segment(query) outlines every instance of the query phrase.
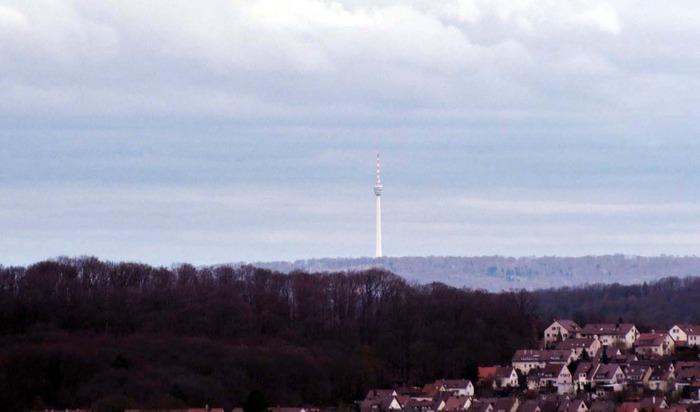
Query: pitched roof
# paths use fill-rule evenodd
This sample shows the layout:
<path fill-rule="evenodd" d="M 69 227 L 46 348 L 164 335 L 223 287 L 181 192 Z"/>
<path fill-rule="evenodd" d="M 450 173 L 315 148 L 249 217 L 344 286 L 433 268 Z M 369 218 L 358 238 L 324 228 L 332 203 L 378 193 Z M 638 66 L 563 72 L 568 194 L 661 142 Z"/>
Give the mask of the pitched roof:
<path fill-rule="evenodd" d="M 364 399 L 366 400 L 375 399 L 382 399 L 388 396 L 392 396 L 396 395 L 396 393 L 394 389 L 370 389 Z"/>
<path fill-rule="evenodd" d="M 519 404 L 519 400 L 514 397 L 505 397 L 499 399 L 493 404 L 493 408 L 494 412 L 509 412 L 517 408 Z"/>
<path fill-rule="evenodd" d="M 532 400 L 527 400 L 520 404 L 518 408 L 517 412 L 539 412 L 540 408 L 537 400 L 531 399 Z"/>
<path fill-rule="evenodd" d="M 612 379 L 617 371 L 621 369 L 619 365 L 615 364 L 600 364 L 594 376 L 594 379 L 599 380 L 605 380 Z"/>
<path fill-rule="evenodd" d="M 505 367 L 498 367 L 494 376 L 495 378 L 500 379 L 509 379 L 514 371 L 514 368 L 509 366 Z"/>
<path fill-rule="evenodd" d="M 586 374 L 586 379 L 590 380 L 592 379 L 600 364 L 596 362 L 580 362 L 573 376 L 576 381 L 581 374 Z"/>
<path fill-rule="evenodd" d="M 588 324 L 579 332 L 583 335 L 606 335 L 623 336 L 630 332 L 635 326 L 634 324 L 626 323 L 598 323 L 594 324 Z"/>
<path fill-rule="evenodd" d="M 444 410 L 452 411 L 459 410 L 463 410 L 467 409 L 467 405 L 471 398 L 467 396 L 450 396 L 445 402 Z"/>
<path fill-rule="evenodd" d="M 583 410 L 588 410 L 588 408 L 585 403 L 581 400 L 580 399 L 578 400 L 572 400 L 569 404 L 566 410 L 568 412 L 576 412 L 580 409 L 583 404 Z"/>
<path fill-rule="evenodd" d="M 700 335 L 700 325 L 688 324 L 677 324 L 679 325 L 675 325 L 685 333 L 689 335 Z"/>
<path fill-rule="evenodd" d="M 640 411 L 641 407 L 639 402 L 622 402 L 615 410 L 615 412 L 635 412 Z"/>
<path fill-rule="evenodd" d="M 493 377 L 496 375 L 498 366 L 491 366 L 489 367 L 478 367 L 478 374 L 479 380 L 487 379 L 488 378 Z"/>
<path fill-rule="evenodd" d="M 444 379 L 435 381 L 435 385 L 443 386 L 447 390 L 459 389 L 463 389 L 467 388 L 472 385 L 470 381 L 465 379 L 455 379 L 451 380 Z"/>
<path fill-rule="evenodd" d="M 641 381 L 647 373 L 653 369 L 647 365 L 628 365 L 624 370 L 625 376 L 628 381 Z"/>
<path fill-rule="evenodd" d="M 615 406 L 613 402 L 612 401 L 596 400 L 591 403 L 591 405 L 589 409 L 590 412 L 611 412 L 615 410 Z"/>
<path fill-rule="evenodd" d="M 641 333 L 636 343 L 637 347 L 655 347 L 663 345 L 665 342 L 667 337 L 671 337 L 666 333 Z"/>
<path fill-rule="evenodd" d="M 512 358 L 512 362 L 567 362 L 572 355 L 571 351 L 565 350 L 536 350 L 528 349 L 526 350 L 517 350 Z"/>
<path fill-rule="evenodd" d="M 554 323 L 555 322 L 559 323 L 563 328 L 569 332 L 577 332 L 581 330 L 582 329 L 577 323 L 572 320 L 566 319 L 555 319 Z"/>

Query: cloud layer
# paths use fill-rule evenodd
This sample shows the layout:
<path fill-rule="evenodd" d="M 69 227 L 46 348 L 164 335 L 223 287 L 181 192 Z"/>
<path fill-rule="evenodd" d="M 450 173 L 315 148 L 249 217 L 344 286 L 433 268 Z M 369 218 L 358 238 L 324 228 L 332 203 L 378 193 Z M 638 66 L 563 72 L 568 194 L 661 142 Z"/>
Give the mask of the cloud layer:
<path fill-rule="evenodd" d="M 436 2 L 414 1 L 347 2 L 310 0 L 208 1 L 193 4 L 188 1 L 39 1 L 4 1 L 0 8 L 0 42 L 3 108 L 6 113 L 55 113 L 81 115 L 128 114 L 226 115 L 238 118 L 299 119 L 323 120 L 326 116 L 360 118 L 410 113 L 429 118 L 475 116 L 563 117 L 655 114 L 685 116 L 692 112 L 697 69 L 697 5 L 684 1 L 661 7 L 645 1 L 502 1 L 468 0 Z"/>
<path fill-rule="evenodd" d="M 380 147 L 385 163 L 386 251 L 393 255 L 555 254 L 578 255 L 591 253 L 694 254 L 697 243 L 698 133 L 700 30 L 700 3 L 681 0 L 661 6 L 651 1 L 502 0 L 406 1 L 231 0 L 183 1 L 0 0 L 0 233 L 0 263 L 23 263 L 60 254 L 94 254 L 111 259 L 138 259 L 154 263 L 188 260 L 199 263 L 368 255 L 373 249 L 373 154 Z"/>

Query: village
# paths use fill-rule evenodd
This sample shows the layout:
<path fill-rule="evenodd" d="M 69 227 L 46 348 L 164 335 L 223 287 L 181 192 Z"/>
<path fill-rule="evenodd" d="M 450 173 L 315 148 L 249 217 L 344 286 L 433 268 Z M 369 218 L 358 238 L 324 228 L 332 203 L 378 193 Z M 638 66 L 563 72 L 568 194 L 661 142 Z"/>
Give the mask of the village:
<path fill-rule="evenodd" d="M 479 366 L 477 382 L 465 379 L 443 379 L 428 383 L 421 387 L 371 388 L 363 399 L 351 406 L 340 408 L 296 407 L 268 407 L 266 412 L 330 412 L 358 410 L 362 412 L 653 412 L 700 412 L 700 325 L 676 324 L 667 331 L 651 331 L 642 333 L 632 323 L 611 323 L 591 324 L 581 327 L 573 320 L 556 320 L 544 330 L 540 347 L 517 350 L 509 365 Z M 166 412 L 225 412 L 220 408 L 172 409 Z M 147 412 L 147 410 L 127 409 L 127 412 Z M 238 407 L 231 412 L 244 412 L 244 408 Z"/>
<path fill-rule="evenodd" d="M 674 412 L 700 412 L 700 361 L 698 357 L 698 345 L 700 341 L 700 325 L 676 324 L 667 331 L 652 331 L 641 333 L 634 324 L 624 323 L 588 324 L 583 328 L 571 320 L 555 320 L 544 332 L 539 348 L 527 348 L 516 351 L 510 365 L 501 365 L 478 367 L 478 382 L 463 379 L 453 380 L 439 380 L 426 384 L 421 388 L 371 389 L 364 399 L 357 402 L 360 412 L 463 412 L 651 412 L 662 409 Z"/>

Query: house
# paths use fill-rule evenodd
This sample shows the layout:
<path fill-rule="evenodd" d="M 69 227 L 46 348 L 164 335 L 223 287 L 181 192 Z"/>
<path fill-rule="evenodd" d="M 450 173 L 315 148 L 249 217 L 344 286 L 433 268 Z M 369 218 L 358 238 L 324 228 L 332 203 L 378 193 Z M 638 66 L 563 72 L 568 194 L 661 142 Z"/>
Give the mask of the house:
<path fill-rule="evenodd" d="M 531 400 L 526 400 L 520 404 L 520 405 L 517 412 L 541 412 L 541 408 L 539 406 L 539 401 L 534 399 L 529 399 Z"/>
<path fill-rule="evenodd" d="M 392 389 L 370 389 L 362 401 L 356 402 L 358 405 L 361 412 L 371 412 L 395 410 L 400 410 L 402 407 L 397 398 L 398 395 L 396 391 Z"/>
<path fill-rule="evenodd" d="M 542 412 L 565 412 L 571 400 L 568 395 L 552 394 L 544 394 L 540 399 L 539 405 Z"/>
<path fill-rule="evenodd" d="M 399 399 L 403 396 L 406 396 L 410 398 L 421 397 L 423 396 L 423 388 L 421 387 L 400 387 L 395 389 L 395 390 L 398 395 L 397 394 L 397 399 Z"/>
<path fill-rule="evenodd" d="M 518 398 L 512 397 L 503 397 L 505 398 L 500 398 L 495 402 L 493 404 L 493 412 L 516 412 L 520 404 Z"/>
<path fill-rule="evenodd" d="M 590 410 L 589 409 L 583 400 L 578 399 L 576 400 L 572 400 L 568 405 L 565 410 L 561 411 L 564 412 L 587 412 Z"/>
<path fill-rule="evenodd" d="M 575 360 L 581 358 L 584 352 L 590 357 L 596 353 L 601 346 L 601 344 L 598 338 L 594 337 L 595 338 L 573 338 L 560 342 L 556 346 L 556 350 L 571 350 L 575 356 Z"/>
<path fill-rule="evenodd" d="M 519 386 L 519 380 L 516 371 L 513 367 L 497 367 L 495 373 L 493 377 L 493 381 L 492 385 L 493 389 L 506 388 L 514 388 Z"/>
<path fill-rule="evenodd" d="M 543 368 L 531 369 L 527 376 L 526 380 L 528 389 L 532 390 L 539 389 L 544 389 L 548 388 L 552 390 L 556 390 L 557 393 L 564 394 L 573 392 L 573 385 L 572 376 L 566 365 L 550 364 Z"/>
<path fill-rule="evenodd" d="M 445 404 L 442 412 L 460 412 L 469 409 L 472 403 L 472 396 L 452 396 L 445 400 Z"/>
<path fill-rule="evenodd" d="M 673 388 L 675 380 L 675 373 L 670 370 L 662 368 L 656 368 L 652 373 L 648 381 L 647 388 L 652 391 L 657 391 L 666 392 Z"/>
<path fill-rule="evenodd" d="M 661 409 L 668 409 L 669 405 L 663 396 L 653 396 L 649 397 L 646 397 L 640 401 L 641 410 L 642 409 L 646 411 L 651 412 L 657 411 Z"/>
<path fill-rule="evenodd" d="M 623 369 L 628 366 L 638 361 L 638 357 L 636 355 L 632 354 L 619 354 L 621 355 L 616 355 L 611 359 L 611 363 L 615 363 L 620 365 Z"/>
<path fill-rule="evenodd" d="M 171 409 L 144 410 L 142 409 L 125 409 L 124 412 L 224 412 L 224 408 L 212 408 L 208 407 L 202 408 Z M 54 411 L 56 412 L 91 412 L 90 410 L 76 409 L 77 410 L 69 409 L 63 409 L 59 410 Z M 319 410 L 317 409 L 287 408 L 289 409 L 293 409 L 298 412 L 301 410 L 306 412 L 311 410 L 316 412 Z M 233 411 L 235 412 L 239 409 L 242 411 L 242 408 L 234 408 Z M 55 412 L 52 410 L 47 410 L 44 412 Z"/>
<path fill-rule="evenodd" d="M 668 405 L 663 397 L 650 397 L 640 400 L 642 401 L 625 402 L 621 403 L 616 409 L 616 412 L 653 412 L 668 408 Z"/>
<path fill-rule="evenodd" d="M 615 412 L 615 405 L 612 401 L 598 400 L 594 400 L 589 408 L 589 412 Z"/>
<path fill-rule="evenodd" d="M 670 328 L 669 334 L 675 342 L 677 346 L 695 346 L 700 345 L 700 325 L 684 324 L 677 324 Z"/>
<path fill-rule="evenodd" d="M 651 375 L 652 375 L 653 369 L 651 366 L 634 363 L 625 367 L 624 369 L 626 384 L 629 388 L 633 388 L 638 390 L 642 390 L 648 386 L 648 382 Z"/>
<path fill-rule="evenodd" d="M 597 336 L 603 346 L 612 345 L 630 348 L 633 346 L 640 334 L 635 325 L 627 323 L 598 323 L 594 324 L 589 324 L 584 327 L 579 334 L 581 338 L 592 338 Z"/>
<path fill-rule="evenodd" d="M 408 412 L 433 412 L 442 411 L 446 405 L 444 400 L 435 401 L 431 400 L 426 400 L 410 399 L 403 407 L 403 411 Z"/>
<path fill-rule="evenodd" d="M 276 407 L 268 408 L 268 412 L 319 412 L 319 408 L 313 408 L 291 407 L 282 407 L 278 406 Z M 214 412 L 214 410 L 204 409 L 188 409 L 187 412 Z M 223 412 L 223 408 L 219 411 Z"/>
<path fill-rule="evenodd" d="M 435 382 L 432 384 L 438 387 L 440 392 L 448 392 L 455 396 L 474 396 L 474 386 L 471 381 L 462 379 L 456 380 L 446 380 L 442 379 Z"/>
<path fill-rule="evenodd" d="M 619 365 L 615 364 L 600 364 L 593 377 L 593 386 L 597 388 L 609 388 L 614 392 L 622 391 L 625 377 L 624 373 Z"/>
<path fill-rule="evenodd" d="M 586 388 L 590 388 L 592 385 L 593 378 L 598 369 L 600 363 L 596 362 L 580 362 L 577 367 L 572 377 L 573 383 L 576 391 L 582 391 Z"/>
<path fill-rule="evenodd" d="M 668 333 L 665 332 L 661 333 L 643 333 L 639 336 L 635 345 L 635 353 L 639 355 L 648 357 L 657 356 L 665 356 L 670 354 L 674 351 L 675 345 L 674 341 Z"/>
<path fill-rule="evenodd" d="M 546 347 L 552 346 L 558 342 L 564 341 L 570 338 L 579 338 L 578 334 L 582 328 L 572 320 L 556 320 L 544 330 L 544 342 Z"/>
<path fill-rule="evenodd" d="M 640 403 L 638 402 L 622 402 L 615 410 L 615 412 L 640 412 L 641 408 Z M 652 411 L 647 411 L 650 412 Z"/>
<path fill-rule="evenodd" d="M 675 380 L 674 385 L 676 390 L 681 391 L 686 387 L 692 388 L 700 383 L 700 367 L 687 366 L 682 364 L 678 361 L 679 366 L 676 370 L 675 376 Z"/>
<path fill-rule="evenodd" d="M 517 350 L 512 359 L 512 366 L 526 375 L 532 368 L 543 368 L 548 364 L 554 364 L 567 365 L 575 360 L 573 352 L 565 350 L 528 350 Z"/>
<path fill-rule="evenodd" d="M 469 408 L 469 412 L 491 412 L 493 411 L 493 407 L 491 403 L 481 400 L 475 400 L 474 402 L 473 400 L 471 407 Z"/>

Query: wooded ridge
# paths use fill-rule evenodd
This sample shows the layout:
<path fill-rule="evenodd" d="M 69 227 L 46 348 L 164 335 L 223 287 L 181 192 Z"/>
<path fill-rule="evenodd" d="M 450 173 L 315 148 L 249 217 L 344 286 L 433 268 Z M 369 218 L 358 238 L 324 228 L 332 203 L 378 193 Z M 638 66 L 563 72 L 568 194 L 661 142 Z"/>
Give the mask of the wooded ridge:
<path fill-rule="evenodd" d="M 375 269 L 346 273 L 282 273 L 246 266 L 195 267 L 186 263 L 168 268 L 135 263 L 111 263 L 93 257 L 52 259 L 24 267 L 0 267 L 0 388 L 0 410 L 23 410 L 39 404 L 57 408 L 89 406 L 101 411 L 130 407 L 153 408 L 211 404 L 230 408 L 241 405 L 253 390 L 261 390 L 269 404 L 336 406 L 362 397 L 369 388 L 417 384 L 440 378 L 475 378 L 476 366 L 507 363 L 517 348 L 533 347 L 552 318 L 572 318 L 582 324 L 598 320 L 617 321 L 619 317 L 646 327 L 668 327 L 664 321 L 695 322 L 699 321 L 700 278 L 670 279 L 639 286 L 602 285 L 585 288 L 491 293 L 481 290 L 453 288 L 440 283 L 416 286 L 387 271 Z"/>

